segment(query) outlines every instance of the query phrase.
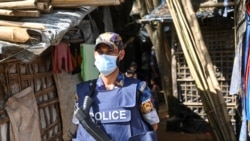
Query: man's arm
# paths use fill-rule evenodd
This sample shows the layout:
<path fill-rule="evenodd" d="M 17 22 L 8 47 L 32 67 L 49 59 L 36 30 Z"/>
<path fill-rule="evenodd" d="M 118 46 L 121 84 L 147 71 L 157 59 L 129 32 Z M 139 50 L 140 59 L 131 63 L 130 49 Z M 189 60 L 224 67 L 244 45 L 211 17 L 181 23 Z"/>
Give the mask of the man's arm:
<path fill-rule="evenodd" d="M 145 121 L 149 123 L 155 131 L 158 129 L 159 117 L 154 107 L 152 100 L 152 94 L 150 89 L 147 85 L 146 82 L 143 81 L 139 83 L 138 88 L 141 93 L 140 98 L 140 110 Z"/>

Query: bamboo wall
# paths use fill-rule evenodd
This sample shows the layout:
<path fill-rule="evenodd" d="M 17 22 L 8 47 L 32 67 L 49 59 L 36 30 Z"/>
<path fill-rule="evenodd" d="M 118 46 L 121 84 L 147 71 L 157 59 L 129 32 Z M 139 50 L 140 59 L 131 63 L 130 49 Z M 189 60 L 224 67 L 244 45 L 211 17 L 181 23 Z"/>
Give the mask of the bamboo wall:
<path fill-rule="evenodd" d="M 5 109 L 5 104 L 8 99 L 9 98 L 19 92 L 28 87 L 32 87 L 35 95 L 38 108 L 40 125 L 41 141 L 62 141 L 62 121 L 60 111 L 58 94 L 57 91 L 54 78 L 51 69 L 51 57 L 42 57 L 30 63 L 24 63 L 18 60 L 14 59 L 10 59 L 0 64 L 0 77 L 1 75 L 0 84 L 0 140 L 3 140 L 3 137 L 10 141 L 10 134 L 9 130 L 10 126 L 10 120 L 8 115 Z"/>

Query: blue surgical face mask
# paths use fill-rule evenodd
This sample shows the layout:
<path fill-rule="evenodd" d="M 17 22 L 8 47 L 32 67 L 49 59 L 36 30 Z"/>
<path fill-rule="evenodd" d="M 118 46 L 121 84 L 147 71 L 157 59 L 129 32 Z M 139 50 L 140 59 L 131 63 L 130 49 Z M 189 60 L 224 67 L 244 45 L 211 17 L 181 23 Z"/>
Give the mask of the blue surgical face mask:
<path fill-rule="evenodd" d="M 116 65 L 117 58 L 119 55 L 118 56 L 114 56 L 102 54 L 103 55 L 99 55 L 95 56 L 95 65 L 99 71 L 103 76 L 106 76 L 110 74 L 117 68 L 117 63 Z"/>

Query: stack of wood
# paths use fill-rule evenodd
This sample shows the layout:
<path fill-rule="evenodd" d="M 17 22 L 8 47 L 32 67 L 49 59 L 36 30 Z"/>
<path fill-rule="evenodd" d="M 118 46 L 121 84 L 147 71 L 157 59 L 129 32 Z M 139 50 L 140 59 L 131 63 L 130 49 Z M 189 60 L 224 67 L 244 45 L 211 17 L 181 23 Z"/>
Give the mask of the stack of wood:
<path fill-rule="evenodd" d="M 51 13 L 53 8 L 52 9 L 51 1 L 49 0 L 1 0 L 0 5 L 0 15 L 3 16 L 20 17 L 39 17 L 40 15 L 40 13 Z"/>

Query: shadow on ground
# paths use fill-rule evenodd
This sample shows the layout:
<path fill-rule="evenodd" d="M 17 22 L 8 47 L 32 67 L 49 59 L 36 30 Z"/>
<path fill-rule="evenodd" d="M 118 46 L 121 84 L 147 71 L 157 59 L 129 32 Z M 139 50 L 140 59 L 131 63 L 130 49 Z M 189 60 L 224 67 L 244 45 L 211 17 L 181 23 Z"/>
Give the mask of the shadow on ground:
<path fill-rule="evenodd" d="M 160 108 L 159 113 L 160 121 L 159 128 L 157 132 L 158 137 L 158 141 L 214 141 L 214 140 L 211 134 L 211 130 L 210 125 L 196 114 L 194 113 L 188 108 L 183 105 L 178 105 L 175 113 L 170 118 L 166 109 L 165 101 L 164 103 L 164 101 L 160 103 Z"/>

